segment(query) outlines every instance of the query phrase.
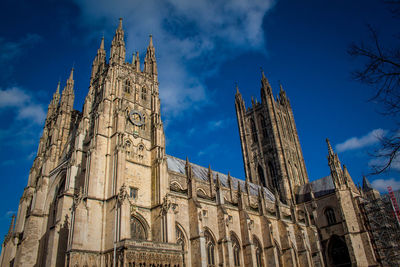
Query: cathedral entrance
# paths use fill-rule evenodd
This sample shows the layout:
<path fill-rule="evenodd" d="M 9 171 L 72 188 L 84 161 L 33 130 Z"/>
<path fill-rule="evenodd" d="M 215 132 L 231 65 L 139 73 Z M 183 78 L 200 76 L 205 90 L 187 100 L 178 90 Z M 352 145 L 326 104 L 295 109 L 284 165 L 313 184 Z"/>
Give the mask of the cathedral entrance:
<path fill-rule="evenodd" d="M 351 266 L 351 262 L 346 243 L 339 237 L 335 235 L 330 238 L 330 239 L 328 243 L 328 266 L 343 267 L 347 266 Z"/>

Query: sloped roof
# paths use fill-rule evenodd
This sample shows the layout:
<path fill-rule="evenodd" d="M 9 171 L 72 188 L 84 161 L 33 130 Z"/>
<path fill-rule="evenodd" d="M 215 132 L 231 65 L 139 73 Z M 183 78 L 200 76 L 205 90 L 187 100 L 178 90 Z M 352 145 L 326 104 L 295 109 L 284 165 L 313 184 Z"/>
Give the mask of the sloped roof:
<path fill-rule="evenodd" d="M 319 179 L 303 185 L 299 187 L 297 191 L 296 198 L 297 203 L 302 203 L 311 200 L 311 193 L 310 195 L 311 190 L 316 198 L 335 192 L 335 188 L 331 175 L 330 175 Z"/>
<path fill-rule="evenodd" d="M 171 171 L 182 174 L 186 174 L 185 168 L 186 164 L 186 161 L 169 155 L 167 155 L 167 160 L 168 170 Z M 208 182 L 208 168 L 203 167 L 193 163 L 190 163 L 194 176 L 198 179 Z M 213 171 L 212 170 L 214 182 L 216 182 L 216 175 L 218 174 L 220 182 L 224 187 L 228 187 L 228 175 L 219 172 Z M 232 185 L 235 190 L 237 190 L 238 181 L 240 183 L 241 189 L 245 193 L 245 181 L 231 176 L 232 181 Z M 258 189 L 262 187 L 260 186 L 249 182 L 250 194 L 253 195 L 258 196 Z M 275 201 L 274 194 L 270 191 L 267 188 L 263 187 L 264 193 L 267 199 L 271 201 Z"/>

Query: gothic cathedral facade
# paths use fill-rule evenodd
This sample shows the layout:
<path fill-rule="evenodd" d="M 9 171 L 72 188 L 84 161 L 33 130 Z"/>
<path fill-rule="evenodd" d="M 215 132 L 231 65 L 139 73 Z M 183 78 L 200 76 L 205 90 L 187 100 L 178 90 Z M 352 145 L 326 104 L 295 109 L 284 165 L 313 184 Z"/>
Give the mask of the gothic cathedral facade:
<path fill-rule="evenodd" d="M 341 163 L 328 142 L 328 161 L 331 175 L 315 181 L 309 182 L 290 102 L 282 86 L 278 98 L 274 99 L 271 86 L 263 73 L 261 81 L 261 103 L 253 99 L 251 108 L 247 108 L 238 89 L 235 100 L 246 178 L 242 180 L 166 154 L 164 129 L 160 111 L 159 88 L 155 51 L 151 35 L 142 70 L 138 53 L 130 63 L 126 62 L 124 33 L 121 19 L 110 48 L 110 57 L 107 61 L 103 39 L 93 62 L 89 89 L 81 112 L 73 109 L 74 97 L 74 80 L 72 71 L 61 94 L 59 85 L 48 107 L 48 112 L 37 154 L 29 174 L 28 183 L 20 200 L 17 217 L 13 221 L 3 243 L 0 260 L 1 266 L 92 266 L 103 267 L 120 266 L 151 267 L 276 266 L 380 266 L 374 246 L 359 207 L 360 201 L 367 201 L 368 197 L 363 191 L 355 186 L 346 168 Z"/>

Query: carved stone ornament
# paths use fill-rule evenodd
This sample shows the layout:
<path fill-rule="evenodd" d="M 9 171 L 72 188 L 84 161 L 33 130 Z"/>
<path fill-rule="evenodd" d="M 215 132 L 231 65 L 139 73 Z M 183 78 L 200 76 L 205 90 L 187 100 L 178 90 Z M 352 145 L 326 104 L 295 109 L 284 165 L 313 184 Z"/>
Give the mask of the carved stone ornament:
<path fill-rule="evenodd" d="M 126 185 L 124 183 L 121 187 L 117 196 L 118 203 L 122 204 L 127 198 L 129 201 L 129 196 Z"/>
<path fill-rule="evenodd" d="M 83 198 L 83 194 L 82 187 L 81 187 L 78 192 L 75 193 L 73 199 L 73 209 L 75 210 L 77 206 L 81 203 Z"/>
<path fill-rule="evenodd" d="M 166 195 L 163 200 L 163 202 L 161 206 L 160 214 L 166 214 L 172 205 L 172 203 L 168 198 Z"/>

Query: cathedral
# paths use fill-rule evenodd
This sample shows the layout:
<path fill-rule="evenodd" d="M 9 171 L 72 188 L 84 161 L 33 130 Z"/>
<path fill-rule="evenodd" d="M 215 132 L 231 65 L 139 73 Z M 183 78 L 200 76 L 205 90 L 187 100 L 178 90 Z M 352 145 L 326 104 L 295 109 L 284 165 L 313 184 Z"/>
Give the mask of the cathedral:
<path fill-rule="evenodd" d="M 127 62 L 123 28 L 121 18 L 107 59 L 103 38 L 92 65 L 89 89 L 81 112 L 74 109 L 74 79 L 72 71 L 61 93 L 59 84 L 49 105 L 43 132 L 24 192 L 20 200 L 17 216 L 12 219 L 9 231 L 4 240 L 0 260 L 1 266 L 163 267 L 272 266 L 284 267 L 309 266 L 384 266 L 396 256 L 384 252 L 382 246 L 378 246 L 379 230 L 373 231 L 364 208 L 371 201 L 380 199 L 379 193 L 371 187 L 365 178 L 363 188 L 357 187 L 327 139 L 329 175 L 318 180 L 309 181 L 290 101 L 282 87 L 275 99 L 271 87 L 263 72 L 261 79 L 261 101 L 254 100 L 247 108 L 237 87 L 235 103 L 245 174 L 241 179 L 166 154 L 165 137 L 160 111 L 159 86 L 155 50 L 151 35 L 142 69 L 139 55 L 134 56 L 132 62 Z"/>

